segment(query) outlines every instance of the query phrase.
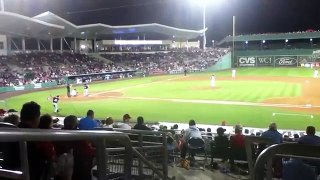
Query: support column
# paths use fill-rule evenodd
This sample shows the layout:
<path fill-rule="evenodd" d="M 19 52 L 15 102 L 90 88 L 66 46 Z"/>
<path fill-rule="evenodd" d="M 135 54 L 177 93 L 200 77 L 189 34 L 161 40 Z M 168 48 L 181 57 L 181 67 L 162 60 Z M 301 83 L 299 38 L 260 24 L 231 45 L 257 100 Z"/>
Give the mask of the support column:
<path fill-rule="evenodd" d="M 22 51 L 25 52 L 26 50 L 25 41 L 25 37 L 23 37 L 22 40 Z"/>
<path fill-rule="evenodd" d="M 63 53 L 63 38 L 60 38 L 60 52 Z"/>
<path fill-rule="evenodd" d="M 77 40 L 75 36 L 74 38 L 74 53 L 78 52 L 77 51 Z"/>
<path fill-rule="evenodd" d="M 95 37 L 93 42 L 94 46 L 93 44 L 94 48 L 93 52 L 97 52 L 97 41 Z"/>
<path fill-rule="evenodd" d="M 50 42 L 50 51 L 53 52 L 53 39 L 51 37 Z"/>
<path fill-rule="evenodd" d="M 41 51 L 40 41 L 41 40 L 37 39 L 37 45 L 38 51 Z"/>
<path fill-rule="evenodd" d="M 187 50 L 187 52 L 189 48 L 189 44 L 188 40 L 186 42 Z"/>
<path fill-rule="evenodd" d="M 9 36 L 7 36 L 7 50 L 8 54 L 11 54 L 11 44 L 12 38 Z"/>

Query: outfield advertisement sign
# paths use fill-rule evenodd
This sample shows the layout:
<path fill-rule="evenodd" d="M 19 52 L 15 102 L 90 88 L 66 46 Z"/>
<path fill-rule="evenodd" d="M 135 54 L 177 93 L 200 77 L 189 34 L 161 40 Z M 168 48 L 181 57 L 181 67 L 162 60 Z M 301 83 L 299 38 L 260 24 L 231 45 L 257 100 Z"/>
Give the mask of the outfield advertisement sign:
<path fill-rule="evenodd" d="M 256 57 L 238 57 L 237 61 L 239 65 L 239 67 L 254 67 L 256 64 Z"/>
<path fill-rule="evenodd" d="M 272 56 L 259 56 L 261 57 L 257 57 L 257 66 L 274 66 L 274 57 Z"/>
<path fill-rule="evenodd" d="M 275 56 L 275 66 L 297 66 L 298 64 L 298 60 L 297 56 Z"/>

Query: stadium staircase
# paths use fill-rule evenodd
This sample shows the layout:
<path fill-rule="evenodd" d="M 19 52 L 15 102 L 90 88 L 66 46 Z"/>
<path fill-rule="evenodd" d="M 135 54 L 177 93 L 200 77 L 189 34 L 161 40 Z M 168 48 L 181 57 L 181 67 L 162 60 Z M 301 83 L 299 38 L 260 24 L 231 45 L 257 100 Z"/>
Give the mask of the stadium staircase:
<path fill-rule="evenodd" d="M 87 55 L 92 58 L 99 59 L 97 60 L 102 61 L 108 64 L 113 63 L 112 61 L 101 56 L 100 55 L 99 53 L 88 53 Z"/>

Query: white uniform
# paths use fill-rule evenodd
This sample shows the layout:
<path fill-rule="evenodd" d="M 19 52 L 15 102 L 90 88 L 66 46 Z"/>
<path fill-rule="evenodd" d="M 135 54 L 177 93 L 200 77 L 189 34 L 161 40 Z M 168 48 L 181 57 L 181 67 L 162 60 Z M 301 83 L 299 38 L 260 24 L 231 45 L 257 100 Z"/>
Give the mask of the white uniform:
<path fill-rule="evenodd" d="M 234 79 L 236 76 L 236 70 L 234 69 L 232 69 L 232 78 Z"/>
<path fill-rule="evenodd" d="M 215 79 L 216 81 L 215 76 L 211 76 L 211 86 L 212 88 L 215 87 Z"/>
<path fill-rule="evenodd" d="M 318 78 L 319 74 L 319 72 L 320 71 L 316 70 L 314 72 L 314 78 Z"/>
<path fill-rule="evenodd" d="M 71 91 L 70 95 L 74 97 L 77 96 L 77 91 L 75 89 Z"/>

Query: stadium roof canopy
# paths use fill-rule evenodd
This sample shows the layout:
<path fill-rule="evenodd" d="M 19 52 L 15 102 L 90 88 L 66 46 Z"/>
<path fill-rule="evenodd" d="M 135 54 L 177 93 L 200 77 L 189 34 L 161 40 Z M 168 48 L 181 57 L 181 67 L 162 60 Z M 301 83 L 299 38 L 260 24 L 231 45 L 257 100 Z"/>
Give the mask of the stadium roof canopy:
<path fill-rule="evenodd" d="M 150 34 L 156 34 L 168 37 L 169 38 L 188 40 L 189 39 L 194 39 L 202 35 L 206 29 L 198 30 L 181 29 L 160 24 L 155 23 L 147 24 L 132 25 L 120 26 L 113 26 L 99 23 L 95 24 L 81 25 L 76 25 L 50 12 L 46 12 L 38 15 L 32 18 L 21 15 L 15 13 L 5 12 L 0 12 L 0 33 L 13 36 L 34 38 L 41 39 L 47 39 L 65 37 L 74 37 L 84 39 L 105 39 L 108 37 L 117 36 L 121 36 L 125 37 L 126 35 L 139 34 L 137 35 L 146 34 L 147 37 Z"/>
<path fill-rule="evenodd" d="M 311 32 L 301 32 L 287 33 L 283 33 L 265 34 L 261 34 L 245 35 L 241 35 L 235 36 L 235 42 L 255 41 L 272 40 L 284 40 L 289 39 L 287 40 L 294 39 L 305 39 L 316 38 L 320 38 L 320 31 L 315 31 Z M 232 42 L 233 38 L 232 36 L 228 36 L 226 37 L 218 43 L 220 45 L 224 43 Z"/>
<path fill-rule="evenodd" d="M 63 35 L 66 29 L 62 26 L 42 21 L 21 15 L 15 13 L 7 12 L 0 11 L 0 34 L 11 35 L 9 36 L 16 37 L 35 37 L 41 39 L 47 39 L 51 37 L 57 37 Z"/>

